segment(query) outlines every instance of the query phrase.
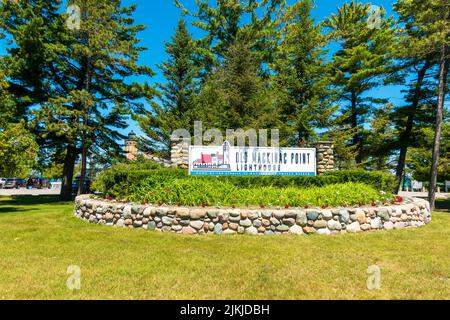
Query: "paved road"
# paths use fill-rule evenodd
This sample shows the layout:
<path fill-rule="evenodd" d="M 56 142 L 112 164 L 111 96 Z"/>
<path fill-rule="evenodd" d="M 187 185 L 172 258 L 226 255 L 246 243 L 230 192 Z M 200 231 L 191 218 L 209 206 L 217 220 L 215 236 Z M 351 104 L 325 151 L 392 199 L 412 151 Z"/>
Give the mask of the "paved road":
<path fill-rule="evenodd" d="M 60 190 L 59 188 L 51 189 L 40 189 L 42 190 L 34 189 L 30 190 L 23 188 L 19 189 L 0 189 L 0 196 L 6 196 L 27 195 L 31 195 L 35 196 L 46 195 L 56 195 L 60 194 Z"/>
<path fill-rule="evenodd" d="M 428 192 L 400 192 L 400 196 L 405 196 L 423 198 L 427 198 L 428 196 Z M 436 193 L 436 198 L 439 199 L 450 199 L 450 193 Z"/>

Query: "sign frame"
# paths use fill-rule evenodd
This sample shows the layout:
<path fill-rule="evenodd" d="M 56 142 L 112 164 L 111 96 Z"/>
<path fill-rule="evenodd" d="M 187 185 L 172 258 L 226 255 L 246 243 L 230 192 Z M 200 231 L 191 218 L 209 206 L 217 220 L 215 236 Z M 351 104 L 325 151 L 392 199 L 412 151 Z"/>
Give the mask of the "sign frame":
<path fill-rule="evenodd" d="M 190 176 L 317 176 L 317 148 L 301 148 L 279 147 L 235 147 L 230 145 L 226 140 L 222 146 L 189 146 L 188 167 Z M 200 148 L 204 150 L 218 151 L 218 148 L 225 147 L 226 143 L 230 146 L 230 151 L 237 148 L 243 151 L 254 150 L 262 150 L 266 151 L 269 150 L 274 154 L 279 154 L 308 152 L 308 153 L 313 155 L 310 165 L 312 171 L 307 172 L 299 171 L 283 171 L 279 172 L 273 171 L 234 171 L 230 169 L 229 171 L 214 169 L 210 169 L 206 168 L 201 170 L 194 170 L 194 161 L 197 161 L 193 157 L 193 150 L 196 148 Z M 223 164 L 220 166 L 227 166 Z M 221 156 L 225 157 L 225 154 Z"/>

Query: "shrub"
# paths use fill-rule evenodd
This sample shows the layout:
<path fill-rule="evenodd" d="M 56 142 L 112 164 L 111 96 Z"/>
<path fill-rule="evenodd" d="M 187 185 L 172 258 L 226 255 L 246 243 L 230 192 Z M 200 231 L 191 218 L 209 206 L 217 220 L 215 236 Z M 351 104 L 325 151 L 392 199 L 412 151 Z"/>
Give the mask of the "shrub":
<path fill-rule="evenodd" d="M 385 172 L 372 172 L 361 170 L 346 170 L 329 172 L 323 175 L 310 177 L 296 176 L 287 177 L 285 176 L 221 176 L 217 177 L 205 176 L 189 176 L 185 170 L 175 169 L 164 169 L 154 163 L 133 163 L 116 165 L 109 169 L 104 171 L 96 180 L 93 185 L 94 189 L 106 195 L 119 199 L 125 199 L 141 187 L 145 189 L 159 181 L 159 184 L 182 183 L 174 180 L 186 179 L 186 186 L 203 184 L 208 185 L 211 181 L 217 189 L 219 185 L 223 188 L 225 184 L 243 189 L 262 188 L 291 188 L 302 189 L 312 187 L 320 187 L 351 182 L 364 184 L 373 188 L 376 190 L 390 192 L 394 190 L 395 183 L 395 179 L 393 175 Z"/>
<path fill-rule="evenodd" d="M 170 180 L 165 180 L 155 176 L 148 178 L 139 185 L 134 186 L 131 190 L 128 200 L 136 202 L 156 204 L 199 206 L 247 206 L 280 207 L 327 206 L 346 206 L 358 204 L 369 204 L 375 202 L 386 202 L 395 199 L 389 194 L 377 191 L 373 187 L 363 184 L 350 182 L 342 184 L 334 184 L 321 187 L 298 188 L 294 187 L 255 186 L 243 188 L 221 179 L 191 179 L 181 178 Z"/>

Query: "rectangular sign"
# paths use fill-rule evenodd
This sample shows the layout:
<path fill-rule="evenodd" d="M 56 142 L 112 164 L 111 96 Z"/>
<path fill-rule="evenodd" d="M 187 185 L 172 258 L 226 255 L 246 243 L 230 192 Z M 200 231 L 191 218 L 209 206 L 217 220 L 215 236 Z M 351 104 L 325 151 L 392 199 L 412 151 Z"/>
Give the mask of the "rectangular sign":
<path fill-rule="evenodd" d="M 189 175 L 274 175 L 297 176 L 316 176 L 316 149 L 312 148 L 281 148 L 259 147 L 233 147 L 226 141 L 223 146 L 190 146 L 189 153 Z"/>

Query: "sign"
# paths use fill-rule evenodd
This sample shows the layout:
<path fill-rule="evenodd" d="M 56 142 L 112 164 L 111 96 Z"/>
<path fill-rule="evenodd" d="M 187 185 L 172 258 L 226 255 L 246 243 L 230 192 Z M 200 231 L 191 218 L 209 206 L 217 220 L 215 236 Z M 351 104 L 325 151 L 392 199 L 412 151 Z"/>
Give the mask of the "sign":
<path fill-rule="evenodd" d="M 189 175 L 261 175 L 312 176 L 316 176 L 316 149 L 312 148 L 281 148 L 259 147 L 233 147 L 227 141 L 221 146 L 190 146 L 189 153 Z"/>

